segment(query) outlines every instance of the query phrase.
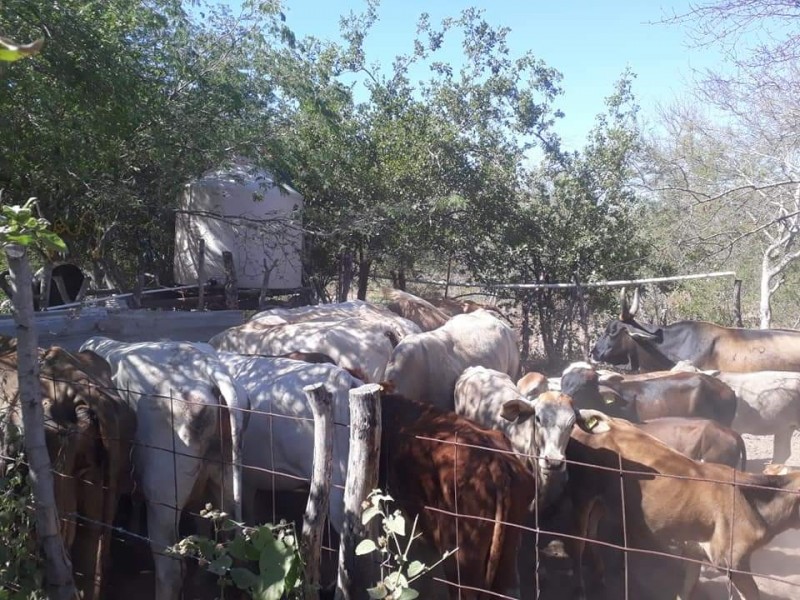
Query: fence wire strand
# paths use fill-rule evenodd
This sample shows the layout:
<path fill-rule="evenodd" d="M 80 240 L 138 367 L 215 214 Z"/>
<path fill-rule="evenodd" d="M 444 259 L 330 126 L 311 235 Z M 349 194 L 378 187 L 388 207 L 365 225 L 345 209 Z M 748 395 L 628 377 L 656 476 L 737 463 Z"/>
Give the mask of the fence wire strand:
<path fill-rule="evenodd" d="M 744 487 L 773 492 L 798 495 L 800 492 L 749 481 L 734 470 L 730 479 L 705 478 L 624 468 L 623 457 L 618 456 L 618 466 L 610 467 L 566 459 L 566 464 L 618 474 L 620 483 L 623 543 L 619 544 L 603 539 L 596 539 L 550 528 L 540 521 L 539 503 L 540 481 L 535 471 L 534 526 L 530 527 L 522 523 L 499 521 L 500 525 L 533 534 L 535 541 L 534 571 L 533 575 L 536 598 L 540 593 L 540 539 L 542 535 L 563 540 L 571 540 L 622 552 L 624 557 L 625 597 L 629 598 L 628 557 L 634 554 L 680 561 L 722 571 L 725 575 L 729 596 L 733 593 L 733 574 L 740 574 L 768 580 L 794 588 L 800 588 L 800 583 L 782 577 L 733 568 L 734 526 L 730 528 L 726 563 L 715 565 L 711 561 L 651 548 L 641 548 L 631 543 L 627 518 L 625 483 L 626 477 L 662 477 L 682 481 L 698 481 L 731 487 L 731 504 L 729 517 L 732 525 L 736 524 L 737 510 L 736 502 L 743 499 L 737 491 Z M 172 392 L 168 395 L 147 394 L 146 396 L 169 402 L 173 435 L 170 448 L 157 447 L 132 440 L 105 438 L 109 441 L 130 441 L 132 448 L 146 448 L 170 453 L 176 473 L 178 457 L 192 458 L 212 465 L 217 464 L 222 470 L 239 468 L 268 473 L 273 481 L 272 498 L 273 522 L 277 521 L 277 477 L 308 484 L 309 479 L 281 471 L 275 467 L 275 448 L 271 442 L 269 449 L 272 469 L 252 465 L 238 464 L 226 459 L 225 446 L 220 457 L 198 457 L 179 450 L 176 441 L 176 411 L 178 406 L 209 406 L 203 403 L 188 399 L 184 394 Z M 64 521 L 87 524 L 107 530 L 127 540 L 147 544 L 153 553 L 174 556 L 165 551 L 153 548 L 151 538 L 122 526 L 96 520 L 76 512 L 68 512 L 59 516 Z M 454 469 L 454 511 L 434 506 L 424 506 L 425 510 L 453 518 L 457 547 L 462 548 L 458 524 L 466 519 L 498 524 L 495 515 L 488 516 L 465 514 L 460 509 L 457 481 L 458 474 Z M 274 432 L 273 419 L 288 420 L 306 424 L 313 423 L 313 418 L 230 406 L 226 410 L 247 413 L 253 418 L 268 419 L 271 440 Z M 515 598 L 496 591 L 471 587 L 463 583 L 461 569 L 457 567 L 455 583 L 437 576 L 430 577 L 436 582 L 457 590 L 457 594 L 479 592 L 488 596 L 505 599 Z M 80 385 L 119 395 L 123 401 L 129 401 L 138 394 L 128 389 L 110 388 L 90 383 L 82 383 L 41 375 L 42 382 L 50 381 L 54 394 L 56 383 Z M 514 451 L 485 447 L 460 441 L 456 434 L 455 439 L 444 440 L 425 436 L 415 436 L 421 440 L 454 446 L 454 454 L 462 447 L 517 457 Z M 108 482 L 99 483 L 59 469 L 57 460 L 52 472 L 57 476 L 74 479 L 82 485 L 99 486 L 105 491 L 109 490 Z M 176 505 L 152 500 L 153 505 L 163 505 L 176 511 L 176 532 L 181 511 L 186 508 L 177 506 L 179 492 L 177 479 L 172 483 Z M 66 431 L 62 423 L 51 418 L 45 425 L 49 430 Z M 0 461 L 17 460 L 3 449 L 0 453 Z M 224 444 L 222 432 L 222 411 L 218 411 L 220 444 Z M 323 551 L 333 554 L 338 549 L 323 545 Z M 531 464 L 536 464 L 540 456 L 530 455 Z M 346 423 L 334 422 L 336 427 L 349 427 Z M 202 516 L 193 511 L 187 511 L 193 518 Z M 77 435 L 92 435 L 78 431 L 70 431 Z M 331 483 L 333 487 L 343 489 L 344 485 Z M 136 467 L 132 464 L 133 474 L 136 482 Z M 220 498 L 226 497 L 222 488 Z"/>

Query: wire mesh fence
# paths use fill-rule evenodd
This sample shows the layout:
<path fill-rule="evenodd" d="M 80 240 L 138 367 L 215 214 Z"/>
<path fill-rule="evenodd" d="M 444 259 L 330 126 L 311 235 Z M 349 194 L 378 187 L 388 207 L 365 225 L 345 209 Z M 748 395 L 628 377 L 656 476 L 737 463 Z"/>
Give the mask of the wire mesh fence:
<path fill-rule="evenodd" d="M 574 554 L 583 542 L 586 546 L 584 574 L 588 597 L 652 598 L 669 597 L 668 584 L 659 584 L 654 573 L 669 563 L 677 575 L 670 585 L 680 587 L 690 568 L 721 568 L 721 576 L 706 571 L 699 586 L 706 587 L 708 577 L 715 577 L 714 592 L 735 598 L 734 585 L 747 586 L 741 575 L 774 584 L 769 588 L 773 598 L 800 596 L 800 569 L 781 568 L 756 570 L 749 563 L 750 550 L 757 550 L 759 539 L 800 524 L 800 477 L 748 474 L 690 463 L 691 473 L 671 472 L 668 464 L 636 466 L 624 453 L 615 455 L 617 464 L 581 461 L 567 455 L 570 483 L 554 506 L 541 506 L 536 485 L 533 506 L 526 519 L 507 519 L 486 498 L 488 483 L 459 472 L 460 463 L 454 459 L 452 473 L 436 473 L 447 504 L 425 504 L 423 510 L 436 516 L 439 529 L 451 528 L 459 554 L 478 556 L 484 566 L 494 561 L 494 578 L 509 563 L 519 564 L 519 584 L 498 589 L 490 568 L 483 585 L 474 585 L 475 572 L 464 572 L 455 556 L 456 567 L 444 575 L 438 570 L 429 576 L 431 588 L 446 596 L 462 598 L 576 598 L 579 578 Z M 105 571 L 105 597 L 121 597 L 119 587 L 110 596 L 107 585 L 121 565 L 108 559 L 112 536 L 115 544 L 147 546 L 147 553 L 173 561 L 181 560 L 167 549 L 207 520 L 201 510 L 207 502 L 232 514 L 230 476 L 241 467 L 245 497 L 252 493 L 249 476 L 257 474 L 270 480 L 243 516 L 277 523 L 280 519 L 301 520 L 305 498 L 280 499 L 281 494 L 308 487 L 310 475 L 289 460 L 311 449 L 304 447 L 315 421 L 305 406 L 291 413 L 224 405 L 218 399 L 201 401 L 187 389 L 175 389 L 165 393 L 149 393 L 82 380 L 41 376 L 46 401 L 48 445 L 53 471 L 62 490 L 57 496 L 63 534 L 76 564 L 77 552 L 87 552 L 87 546 L 74 543 L 82 535 L 96 536 L 95 554 L 105 553 L 104 566 L 92 575 L 98 582 Z M 168 434 L 155 442 L 140 431 L 132 440 L 103 434 L 105 413 L 95 410 L 91 418 L 99 427 L 85 431 L 78 427 L 79 416 L 61 410 L 53 396 L 63 390 L 68 385 L 83 400 L 98 390 L 122 403 L 137 407 L 138 427 L 152 427 L 145 408 L 156 402 L 167 408 Z M 251 427 L 256 419 L 267 420 L 268 438 L 255 440 L 255 451 L 263 457 L 259 464 L 246 451 L 239 465 L 232 460 L 227 411 L 240 412 Z M 17 400 L 8 367 L 0 367 L 3 425 L 0 459 L 5 467 L 16 458 L 20 446 L 9 434 L 9 424 L 17 422 L 14 407 Z M 496 543 L 460 537 L 466 522 L 485 523 L 494 533 L 515 530 L 522 538 L 522 549 L 509 554 L 498 550 Z M 517 460 L 513 450 L 467 443 L 456 436 L 450 439 L 415 434 L 414 441 L 447 446 L 455 457 L 461 448 Z M 127 472 L 116 471 L 108 462 L 108 445 L 118 442 L 130 443 Z M 91 503 L 108 493 L 134 498 L 135 510 L 99 509 Z M 582 510 L 597 500 L 605 512 L 595 532 L 577 522 Z M 150 512 L 163 509 L 170 514 L 170 531 L 154 536 Z M 294 448 L 275 448 L 277 430 L 305 431 Z M 671 544 L 672 540 L 710 542 L 714 562 L 685 544 Z M 334 563 L 338 545 L 328 523 L 328 541 L 322 545 L 326 560 Z M 514 482 L 506 489 L 492 490 L 496 498 L 511 501 L 525 482 Z M 771 552 L 790 562 L 800 557 L 798 548 L 780 546 Z M 144 468 L 158 471 L 158 486 L 148 488 L 142 477 Z M 555 539 L 574 555 L 562 551 L 555 559 L 551 547 Z M 607 563 L 601 595 L 598 555 Z M 145 512 L 149 528 L 136 525 L 143 519 L 129 516 Z M 347 430 L 350 422 L 341 419 L 333 422 L 336 429 Z M 668 480 L 670 485 L 647 489 L 656 480 Z M 487 508 L 482 514 L 465 511 L 465 506 Z M 642 563 L 650 560 L 650 575 L 643 575 Z M 389 488 L 388 492 L 404 498 L 403 489 Z M 146 462 L 141 457 L 151 451 L 157 458 Z M 472 486 L 455 485 L 463 475 Z M 344 483 L 336 480 L 331 485 L 342 492 Z M 80 444 L 79 439 L 89 436 L 92 443 Z M 140 571 L 153 569 L 145 561 Z M 430 540 L 438 532 L 425 531 Z M 526 464 L 537 464 L 535 454 Z"/>

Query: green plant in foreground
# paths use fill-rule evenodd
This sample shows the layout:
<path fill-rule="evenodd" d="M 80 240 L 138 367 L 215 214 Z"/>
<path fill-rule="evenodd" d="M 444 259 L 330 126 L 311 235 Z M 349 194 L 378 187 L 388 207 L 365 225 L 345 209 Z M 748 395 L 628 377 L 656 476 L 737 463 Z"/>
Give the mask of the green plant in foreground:
<path fill-rule="evenodd" d="M 394 501 L 391 496 L 375 488 L 363 504 L 362 524 L 366 525 L 374 518 L 380 516 L 383 533 L 376 541 L 365 539 L 358 544 L 355 551 L 357 555 L 364 555 L 378 550 L 381 556 L 381 581 L 374 587 L 367 590 L 370 597 L 379 600 L 411 600 L 419 596 L 418 592 L 410 587 L 412 583 L 434 568 L 459 549 L 449 550 L 437 562 L 430 566 L 417 560 L 410 560 L 409 555 L 413 541 L 422 536 L 417 531 L 418 516 L 414 520 L 406 544 L 401 544 L 400 538 L 406 538 L 406 520 L 399 510 L 389 513 L 388 503 Z"/>
<path fill-rule="evenodd" d="M 43 587 L 43 567 L 35 536 L 35 519 L 31 507 L 33 500 L 29 481 L 26 473 L 24 455 L 20 454 L 17 458 L 7 460 L 4 473 L 0 480 L 0 539 L 5 540 L 0 546 L 0 600 L 37 600 L 45 598 Z"/>
<path fill-rule="evenodd" d="M 182 556 L 191 556 L 199 559 L 201 566 L 218 577 L 218 583 L 223 593 L 226 588 L 235 587 L 257 600 L 276 600 L 299 597 L 302 580 L 302 564 L 293 523 L 266 524 L 256 527 L 248 527 L 229 519 L 227 514 L 213 508 L 208 503 L 200 515 L 212 521 L 214 529 L 214 539 L 196 535 L 185 538 L 170 548 L 169 552 Z M 230 541 L 219 541 L 222 536 L 227 537 L 234 536 Z"/>

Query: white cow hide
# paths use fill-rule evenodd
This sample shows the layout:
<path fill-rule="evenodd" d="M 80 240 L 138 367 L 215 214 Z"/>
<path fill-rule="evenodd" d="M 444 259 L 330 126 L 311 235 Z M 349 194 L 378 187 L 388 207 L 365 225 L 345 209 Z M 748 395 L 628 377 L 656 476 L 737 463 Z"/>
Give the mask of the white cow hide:
<path fill-rule="evenodd" d="M 135 476 L 147 503 L 148 532 L 154 557 L 156 581 L 155 599 L 174 600 L 179 597 L 182 582 L 180 561 L 165 554 L 165 548 L 176 542 L 179 513 L 187 504 L 194 493 L 201 491 L 205 484 L 210 483 L 209 493 L 232 490 L 233 511 L 236 518 L 241 519 L 241 467 L 230 467 L 241 464 L 240 452 L 244 422 L 244 412 L 248 407 L 246 393 L 232 378 L 224 365 L 213 355 L 189 343 L 164 341 L 157 342 L 125 343 L 102 337 L 92 337 L 81 346 L 81 351 L 92 350 L 105 359 L 111 367 L 113 380 L 122 395 L 136 411 L 138 423 L 133 454 Z M 227 413 L 231 436 L 230 449 L 220 438 L 221 423 L 218 416 Z M 227 509 L 228 505 L 223 493 L 222 503 Z M 219 406 L 227 407 L 228 411 L 220 412 Z"/>
<path fill-rule="evenodd" d="M 466 368 L 472 366 L 484 366 L 507 374 L 514 378 L 518 375 L 520 360 L 519 348 L 516 332 L 490 312 L 481 309 L 467 314 L 456 315 L 438 329 L 409 336 L 403 339 L 393 352 L 386 369 L 385 379 L 393 383 L 397 393 L 409 398 L 433 404 L 444 410 L 454 410 L 453 394 L 456 381 Z"/>
<path fill-rule="evenodd" d="M 343 369 L 331 364 L 312 364 L 284 358 L 249 357 L 220 351 L 219 357 L 248 394 L 252 410 L 243 445 L 244 485 L 244 514 L 246 522 L 251 522 L 254 512 L 255 495 L 258 490 L 291 490 L 305 485 L 311 479 L 314 447 L 314 429 L 313 416 L 303 387 L 322 382 L 333 397 L 333 416 L 334 424 L 330 509 L 331 524 L 339 531 L 343 520 L 343 495 L 349 451 L 349 390 L 363 384 Z M 274 472 L 284 473 L 293 477 L 281 477 Z"/>
<path fill-rule="evenodd" d="M 372 383 L 382 381 L 393 346 L 387 333 L 391 328 L 372 320 L 352 317 L 338 322 L 324 321 L 314 321 L 276 325 L 265 325 L 259 321 L 251 321 L 239 326 L 230 328 L 212 338 L 208 343 L 219 351 L 276 356 L 294 352 L 319 352 L 330 356 L 338 366 L 356 371 L 361 370 Z"/>
<path fill-rule="evenodd" d="M 385 307 L 358 300 L 348 302 L 305 306 L 291 309 L 277 308 L 259 312 L 248 321 L 269 325 L 291 324 L 310 321 L 338 321 L 354 317 L 377 322 L 393 329 L 398 339 L 422 331 L 415 323 L 393 312 Z"/>

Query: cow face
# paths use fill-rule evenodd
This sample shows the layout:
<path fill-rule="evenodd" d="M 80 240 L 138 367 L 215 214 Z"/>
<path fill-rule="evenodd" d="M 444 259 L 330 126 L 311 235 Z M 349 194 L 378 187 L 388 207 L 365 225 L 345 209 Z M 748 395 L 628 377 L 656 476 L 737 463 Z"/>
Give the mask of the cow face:
<path fill-rule="evenodd" d="M 532 457 L 538 457 L 537 463 L 539 472 L 546 478 L 551 473 L 565 471 L 564 453 L 576 418 L 571 399 L 566 395 L 555 392 L 545 392 L 530 403 L 520 399 L 508 401 L 503 406 L 501 416 L 517 425 L 527 441 L 526 453 Z"/>
<path fill-rule="evenodd" d="M 564 371 L 561 380 L 561 392 L 571 397 L 576 409 L 587 409 L 601 412 L 616 417 L 628 418 L 629 405 L 623 398 L 612 389 L 600 384 L 598 373 L 589 363 L 578 362 L 571 365 Z"/>

